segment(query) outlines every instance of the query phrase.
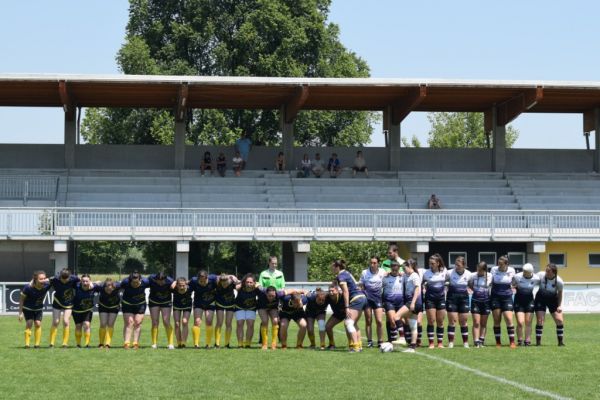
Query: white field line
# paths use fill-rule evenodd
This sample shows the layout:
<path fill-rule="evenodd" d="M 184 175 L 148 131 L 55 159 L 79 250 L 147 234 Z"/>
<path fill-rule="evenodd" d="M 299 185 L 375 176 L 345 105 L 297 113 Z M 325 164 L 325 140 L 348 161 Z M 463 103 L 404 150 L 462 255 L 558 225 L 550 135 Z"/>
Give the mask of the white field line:
<path fill-rule="evenodd" d="M 500 383 L 510 385 L 526 392 L 532 393 L 541 396 L 557 400 L 571 400 L 571 398 L 562 396 L 554 393 L 542 390 L 517 382 L 513 381 L 481 371 L 477 369 L 471 368 L 462 364 L 439 357 L 422 352 L 417 352 L 412 354 L 414 354 L 449 365 L 454 367 Z"/>

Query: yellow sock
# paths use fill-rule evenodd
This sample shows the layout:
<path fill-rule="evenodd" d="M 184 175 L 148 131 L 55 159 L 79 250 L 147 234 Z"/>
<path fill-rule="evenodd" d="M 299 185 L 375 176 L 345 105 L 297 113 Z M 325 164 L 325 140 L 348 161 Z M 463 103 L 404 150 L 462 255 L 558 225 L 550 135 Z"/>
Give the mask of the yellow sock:
<path fill-rule="evenodd" d="M 152 327 L 151 330 L 151 341 L 153 345 L 155 345 L 157 344 L 158 336 L 158 327 Z"/>
<path fill-rule="evenodd" d="M 64 327 L 63 330 L 63 346 L 67 346 L 68 344 L 70 333 L 70 327 Z"/>
<path fill-rule="evenodd" d="M 91 331 L 89 332 L 85 332 L 84 335 L 85 342 L 85 346 L 89 346 L 91 337 Z"/>
<path fill-rule="evenodd" d="M 227 330 L 226 329 L 225 336 L 225 346 L 229 345 L 230 344 L 231 336 L 231 331 Z"/>
<path fill-rule="evenodd" d="M 109 346 L 111 345 L 111 342 L 114 329 L 115 328 L 107 328 L 106 330 L 106 334 L 105 338 L 104 345 Z"/>
<path fill-rule="evenodd" d="M 271 338 L 272 345 L 276 345 L 278 340 L 279 325 L 274 325 L 273 327 L 272 325 Z"/>
<path fill-rule="evenodd" d="M 261 338 L 261 342 L 263 346 L 267 346 L 267 339 L 268 331 L 268 327 L 262 327 L 260 328 Z"/>
<path fill-rule="evenodd" d="M 105 344 L 106 332 L 106 328 L 99 328 L 99 345 L 103 345 Z"/>
<path fill-rule="evenodd" d="M 34 337 L 35 343 L 34 341 L 35 346 L 40 346 L 41 341 L 42 329 L 40 325 L 39 327 L 35 327 L 34 333 Z"/>
<path fill-rule="evenodd" d="M 215 344 L 216 346 L 220 346 L 221 338 L 221 327 L 216 327 L 215 330 Z"/>
<path fill-rule="evenodd" d="M 75 335 L 76 341 L 77 346 L 81 346 L 82 331 L 76 329 L 75 331 Z"/>
<path fill-rule="evenodd" d="M 212 325 L 208 325 L 205 327 L 206 331 L 206 345 L 210 347 L 212 342 L 213 332 L 213 327 Z"/>
<path fill-rule="evenodd" d="M 57 327 L 52 326 L 50 332 L 50 337 L 49 344 L 52 346 L 54 346 L 57 334 Z"/>
<path fill-rule="evenodd" d="M 308 335 L 310 343 L 310 344 L 313 348 L 315 345 L 315 337 L 314 332 L 309 332 Z"/>
<path fill-rule="evenodd" d="M 173 345 L 174 334 L 174 330 L 173 326 L 169 326 L 167 330 L 167 333 L 168 345 Z"/>
<path fill-rule="evenodd" d="M 25 342 L 25 346 L 28 347 L 30 346 L 31 333 L 31 329 L 25 329 L 24 334 Z"/>
<path fill-rule="evenodd" d="M 200 327 L 198 326 L 193 326 L 192 329 L 192 334 L 193 338 L 194 346 L 199 346 L 200 338 Z"/>

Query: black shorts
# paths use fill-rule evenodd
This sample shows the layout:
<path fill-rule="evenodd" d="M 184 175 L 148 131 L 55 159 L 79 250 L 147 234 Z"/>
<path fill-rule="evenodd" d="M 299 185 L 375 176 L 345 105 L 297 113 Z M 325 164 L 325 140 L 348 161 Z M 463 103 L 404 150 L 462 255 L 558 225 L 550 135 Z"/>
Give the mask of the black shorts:
<path fill-rule="evenodd" d="M 293 320 L 297 323 L 302 319 L 306 319 L 306 314 L 303 309 L 302 311 L 291 313 L 289 313 L 282 311 L 279 312 L 279 319 L 281 320 L 285 319 L 289 320 Z"/>
<path fill-rule="evenodd" d="M 518 294 L 516 294 L 514 300 L 514 311 L 524 313 L 533 313 L 535 308 L 534 303 L 534 299 L 532 295 L 521 296 Z"/>
<path fill-rule="evenodd" d="M 383 308 L 383 305 L 381 300 L 375 300 L 367 298 L 367 303 L 366 307 L 368 308 L 375 309 Z"/>
<path fill-rule="evenodd" d="M 148 304 L 149 308 L 172 308 L 172 302 L 168 302 L 170 303 L 160 304 L 150 303 Z"/>
<path fill-rule="evenodd" d="M 43 311 L 41 310 L 34 311 L 30 310 L 23 309 L 23 313 L 25 320 L 28 320 L 41 321 L 43 316 Z"/>
<path fill-rule="evenodd" d="M 414 314 L 416 315 L 423 312 L 424 306 L 421 296 L 416 300 L 415 305 Z M 406 296 L 404 299 L 404 305 L 408 308 L 410 309 L 410 306 L 412 302 L 413 298 L 412 296 Z"/>
<path fill-rule="evenodd" d="M 207 311 L 215 311 L 216 309 L 216 307 L 214 303 L 210 303 L 212 304 L 194 304 L 193 307 L 195 309 L 201 309 Z"/>
<path fill-rule="evenodd" d="M 86 321 L 91 322 L 93 314 L 92 310 L 84 312 L 73 312 L 73 318 L 76 324 L 81 324 Z"/>
<path fill-rule="evenodd" d="M 551 314 L 555 313 L 558 307 L 558 300 L 555 295 L 549 296 L 545 296 L 538 293 L 535 298 L 535 305 L 534 307 L 536 312 L 541 311 L 546 312 L 546 308 Z"/>
<path fill-rule="evenodd" d="M 346 310 L 338 310 L 333 312 L 332 317 L 336 318 L 338 320 L 342 321 L 346 319 Z"/>
<path fill-rule="evenodd" d="M 122 310 L 123 314 L 145 314 L 146 308 L 146 303 L 143 303 L 138 305 L 122 304 Z"/>
<path fill-rule="evenodd" d="M 484 315 L 488 315 L 491 313 L 491 309 L 490 302 L 489 300 L 473 300 L 472 298 L 471 303 L 471 313 L 473 314 Z"/>
<path fill-rule="evenodd" d="M 117 314 L 119 313 L 120 307 L 108 308 L 101 305 L 98 305 L 98 312 L 101 313 L 110 313 Z"/>
<path fill-rule="evenodd" d="M 429 299 L 426 295 L 425 300 L 425 309 L 427 310 L 432 309 L 441 310 L 445 310 L 446 308 L 446 300 L 445 298 L 435 299 Z"/>
<path fill-rule="evenodd" d="M 366 166 L 362 167 L 358 167 L 354 166 L 352 169 L 354 170 L 352 171 L 361 172 L 365 172 L 366 168 L 367 168 Z"/>
<path fill-rule="evenodd" d="M 468 293 L 452 293 L 447 295 L 446 304 L 446 310 L 449 312 L 456 312 L 461 314 L 465 314 L 469 312 L 470 307 L 469 306 L 469 297 Z"/>
<path fill-rule="evenodd" d="M 514 305 L 512 295 L 510 296 L 492 296 L 490 300 L 490 306 L 493 311 L 499 309 L 503 312 L 508 311 L 514 311 Z"/>
<path fill-rule="evenodd" d="M 52 306 L 53 309 L 60 310 L 72 309 L 73 306 L 71 305 L 64 307 L 66 306 L 63 306 L 56 301 L 53 301 Z"/>
<path fill-rule="evenodd" d="M 396 300 L 398 301 L 384 301 L 383 306 L 386 312 L 391 311 L 398 311 L 404 304 L 405 303 L 401 300 Z"/>
<path fill-rule="evenodd" d="M 190 312 L 190 313 L 192 312 L 192 308 L 191 307 L 185 308 L 177 308 L 173 307 L 173 312 L 177 311 L 186 312 Z"/>

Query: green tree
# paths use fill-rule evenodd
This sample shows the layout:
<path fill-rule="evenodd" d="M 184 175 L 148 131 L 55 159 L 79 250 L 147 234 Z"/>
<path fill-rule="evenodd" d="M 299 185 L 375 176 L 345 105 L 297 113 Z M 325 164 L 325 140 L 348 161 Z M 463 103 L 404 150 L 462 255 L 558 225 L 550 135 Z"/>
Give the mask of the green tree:
<path fill-rule="evenodd" d="M 441 148 L 484 148 L 488 147 L 487 139 L 484 130 L 484 117 L 483 113 L 447 112 L 428 113 L 428 119 L 431 125 L 431 129 L 429 132 L 428 143 L 430 147 Z M 508 126 L 506 130 L 506 147 L 512 147 L 518 137 L 519 133 L 515 128 Z M 493 140 L 490 136 L 490 146 L 493 146 Z"/>
<path fill-rule="evenodd" d="M 347 270 L 357 278 L 368 265 L 369 258 L 373 256 L 384 257 L 387 253 L 388 244 L 385 242 L 312 242 L 309 257 L 309 262 L 308 277 L 309 281 L 318 281 L 329 282 L 334 278 L 329 267 L 334 260 L 340 258 L 346 260 Z"/>

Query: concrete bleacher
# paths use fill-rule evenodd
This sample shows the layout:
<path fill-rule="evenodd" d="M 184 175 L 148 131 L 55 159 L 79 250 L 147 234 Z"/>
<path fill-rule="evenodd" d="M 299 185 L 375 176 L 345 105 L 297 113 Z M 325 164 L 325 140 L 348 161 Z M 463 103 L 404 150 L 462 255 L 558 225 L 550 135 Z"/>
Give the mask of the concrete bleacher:
<path fill-rule="evenodd" d="M 64 170 L 44 169 L 38 169 L 34 170 L 26 169 L 2 169 L 0 172 L 0 207 L 51 207 L 56 205 L 59 194 L 59 182 L 64 176 Z"/>

